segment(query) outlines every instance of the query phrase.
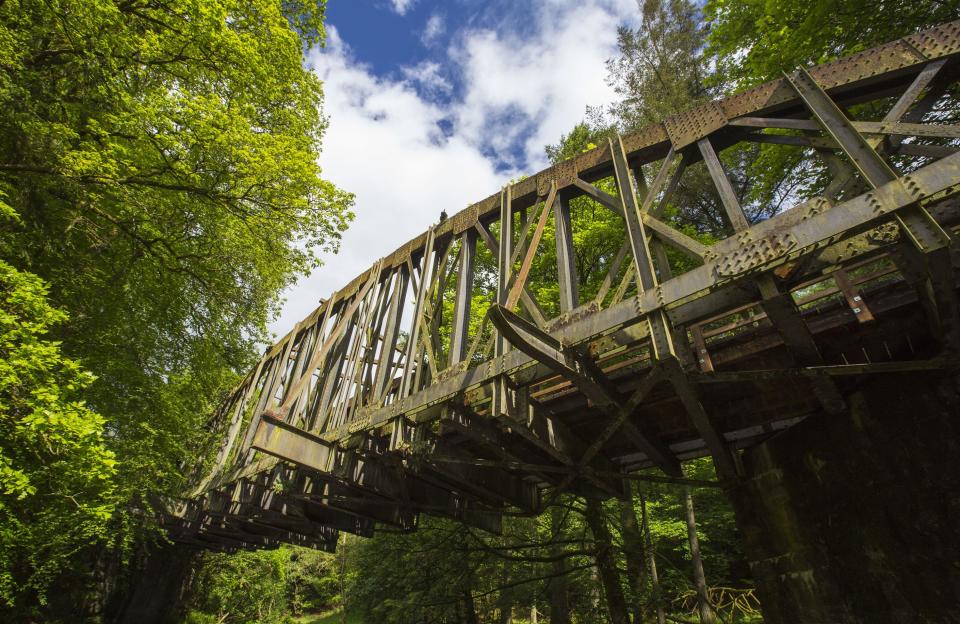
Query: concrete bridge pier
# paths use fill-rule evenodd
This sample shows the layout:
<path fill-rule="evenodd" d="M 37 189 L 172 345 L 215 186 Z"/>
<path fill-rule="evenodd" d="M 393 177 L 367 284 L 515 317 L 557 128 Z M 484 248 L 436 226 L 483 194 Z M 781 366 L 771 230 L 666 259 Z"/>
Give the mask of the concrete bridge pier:
<path fill-rule="evenodd" d="M 903 624 L 960 622 L 960 401 L 957 378 L 951 374 L 913 373 L 870 380 L 847 397 L 848 410 L 839 417 L 821 413 L 745 452 L 743 459 L 746 478 L 729 491 L 768 624 Z"/>

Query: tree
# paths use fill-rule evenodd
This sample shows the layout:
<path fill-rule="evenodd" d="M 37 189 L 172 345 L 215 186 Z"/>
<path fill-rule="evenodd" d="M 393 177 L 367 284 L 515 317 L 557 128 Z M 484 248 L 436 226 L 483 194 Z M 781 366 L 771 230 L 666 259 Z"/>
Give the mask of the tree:
<path fill-rule="evenodd" d="M 83 392 L 90 406 L 106 420 L 107 444 L 116 455 L 118 495 L 126 502 L 112 524 L 121 542 L 129 544 L 137 526 L 155 495 L 178 493 L 190 476 L 180 469 L 218 433 L 204 427 L 223 393 L 252 362 L 260 345 L 268 341 L 266 323 L 278 309 L 277 295 L 298 276 L 317 266 L 317 252 L 334 249 L 349 219 L 352 197 L 322 179 L 317 160 L 324 128 L 321 83 L 303 64 L 304 49 L 323 43 L 323 2 L 204 0 L 21 0 L 0 3 L 0 102 L 6 112 L 0 121 L 0 188 L 21 220 L 0 230 L 0 259 L 47 281 L 52 304 L 70 314 L 56 330 L 66 356 L 81 361 L 97 378 Z"/>
<path fill-rule="evenodd" d="M 287 622 L 290 615 L 299 615 L 304 612 L 317 613 L 328 610 L 338 603 L 336 558 L 331 554 L 293 546 L 283 546 L 274 550 L 232 553 L 204 553 L 199 563 L 197 576 L 193 584 L 186 621 L 195 624 L 217 623 L 222 624 L 256 622 L 265 624 Z"/>
<path fill-rule="evenodd" d="M 772 2 L 765 0 L 709 0 L 703 9 L 711 28 L 706 52 L 717 65 L 710 82 L 731 93 L 780 76 L 782 71 L 792 71 L 796 66 L 820 63 L 876 46 L 936 24 L 953 20 L 960 14 L 960 2 L 953 0 L 792 0 Z"/>
<path fill-rule="evenodd" d="M 621 100 L 611 106 L 609 111 L 619 126 L 631 129 L 638 129 L 660 121 L 681 109 L 690 107 L 710 94 L 705 84 L 705 65 L 702 61 L 702 50 L 706 36 L 706 29 L 696 5 L 688 0 L 638 0 L 641 16 L 640 26 L 635 30 L 622 26 L 618 30 L 618 55 L 607 62 L 608 80 Z"/>
<path fill-rule="evenodd" d="M 763 0 L 709 0 L 703 9 L 710 28 L 706 56 L 715 69 L 708 81 L 711 87 L 729 93 L 777 78 L 799 66 L 821 63 L 879 45 L 943 22 L 954 20 L 960 13 L 960 0 L 830 0 L 770 2 Z M 823 194 L 831 175 L 827 165 L 804 159 L 801 150 L 773 145 L 753 146 L 755 154 L 741 165 L 744 179 L 751 181 L 746 197 L 756 207 L 766 207 L 765 214 L 773 214 L 787 198 L 798 201 Z M 875 111 L 862 111 L 854 106 L 853 113 L 867 112 L 869 118 L 883 116 Z"/>
<path fill-rule="evenodd" d="M 115 480 L 117 461 L 105 442 L 103 417 L 87 407 L 79 396 L 94 379 L 76 362 L 64 356 L 59 343 L 49 338 L 50 329 L 66 321 L 68 315 L 50 305 L 46 283 L 0 260 L 0 611 L 34 602 L 45 603 L 51 581 L 71 565 L 71 556 L 88 544 L 106 538 L 107 524 L 118 502 Z"/>
<path fill-rule="evenodd" d="M 705 68 L 709 66 L 703 50 L 707 32 L 700 9 L 688 0 L 638 0 L 641 17 L 640 26 L 635 30 L 625 27 L 618 29 L 618 55 L 607 62 L 608 80 L 620 98 L 607 111 L 614 127 L 621 131 L 634 131 L 665 120 L 669 116 L 693 107 L 715 95 L 717 89 L 711 89 Z M 695 162 L 684 169 L 678 185 L 664 212 L 674 226 L 697 238 L 710 242 L 731 233 L 713 181 L 702 163 Z M 777 185 L 765 189 L 763 197 L 750 176 L 745 174 L 745 165 L 754 161 L 761 152 L 761 146 L 739 146 L 721 156 L 736 192 L 751 221 L 769 216 L 770 202 L 762 201 L 779 190 Z M 658 173 L 652 167 L 638 172 L 649 182 Z M 670 254 L 672 263 L 683 259 Z"/>
<path fill-rule="evenodd" d="M 599 622 L 592 599 L 593 589 L 588 573 L 593 566 L 594 545 L 583 519 L 583 508 L 576 500 L 564 500 L 551 511 L 535 518 L 504 517 L 503 535 L 493 535 L 470 528 L 451 520 L 422 516 L 416 532 L 400 534 L 382 532 L 370 539 L 349 540 L 347 608 L 365 622 L 449 621 L 454 622 L 508 622 L 513 613 L 529 614 L 534 607 L 540 613 L 552 613 L 559 622 L 566 613 L 570 621 Z"/>

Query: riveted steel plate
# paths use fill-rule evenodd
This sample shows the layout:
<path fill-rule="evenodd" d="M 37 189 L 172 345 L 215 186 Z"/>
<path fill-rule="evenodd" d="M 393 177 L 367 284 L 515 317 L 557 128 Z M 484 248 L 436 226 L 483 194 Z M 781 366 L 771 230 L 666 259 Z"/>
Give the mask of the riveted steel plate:
<path fill-rule="evenodd" d="M 726 98 L 720 102 L 721 107 L 727 117 L 731 119 L 751 113 L 755 114 L 769 108 L 796 98 L 796 94 L 784 78 L 762 84 L 735 95 Z"/>
<path fill-rule="evenodd" d="M 664 122 L 666 130 L 675 149 L 679 150 L 691 144 L 726 125 L 727 119 L 721 106 L 716 102 L 710 102 L 690 110 L 671 116 Z"/>
<path fill-rule="evenodd" d="M 574 168 L 578 175 L 583 172 L 610 161 L 609 145 L 603 141 L 602 144 L 596 148 L 578 155 L 572 159 L 574 163 Z M 641 131 L 635 134 L 640 134 L 644 131 Z"/>
<path fill-rule="evenodd" d="M 786 253 L 796 245 L 796 240 L 790 232 L 766 237 L 750 242 L 746 242 L 735 251 L 718 258 L 716 262 L 716 274 L 721 277 L 730 277 L 742 274 Z"/>
<path fill-rule="evenodd" d="M 545 197 L 549 192 L 550 186 L 552 182 L 556 182 L 558 188 L 570 185 L 576 176 L 576 172 L 575 163 L 570 160 L 566 160 L 535 176 L 536 182 L 536 190 L 538 197 Z"/>
<path fill-rule="evenodd" d="M 647 127 L 640 131 L 624 135 L 622 139 L 625 150 L 628 154 L 649 147 L 662 143 L 670 139 L 664 124 L 656 124 Z"/>
<path fill-rule="evenodd" d="M 920 62 L 924 60 L 913 48 L 901 41 L 896 41 L 846 57 L 840 60 L 813 67 L 808 70 L 810 74 L 822 88 L 827 89 L 876 76 L 898 68 Z"/>
<path fill-rule="evenodd" d="M 515 183 L 510 187 L 511 193 L 511 198 L 515 200 L 528 194 L 535 193 L 537 189 L 536 175 L 531 177 L 528 177 Z"/>
<path fill-rule="evenodd" d="M 960 52 L 960 21 L 956 21 L 941 25 L 905 38 L 906 41 L 928 58 L 932 59 Z"/>
<path fill-rule="evenodd" d="M 469 206 L 465 209 L 457 213 L 450 218 L 452 231 L 457 235 L 468 229 L 474 226 L 478 219 L 478 205 L 474 204 Z"/>

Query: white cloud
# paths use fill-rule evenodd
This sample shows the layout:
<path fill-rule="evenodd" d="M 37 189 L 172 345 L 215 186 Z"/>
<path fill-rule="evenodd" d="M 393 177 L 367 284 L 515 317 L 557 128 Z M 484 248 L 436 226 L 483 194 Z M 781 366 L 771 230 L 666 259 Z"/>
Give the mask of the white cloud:
<path fill-rule="evenodd" d="M 615 93 L 606 83 L 605 61 L 616 53 L 616 28 L 629 14 L 620 5 L 596 2 L 579 4 L 555 1 L 546 3 L 554 9 L 538 11 L 535 35 L 486 31 L 468 32 L 453 56 L 462 68 L 467 91 L 457 113 L 457 129 L 471 141 L 498 152 L 520 141 L 523 158 L 521 165 L 538 169 L 546 165 L 543 146 L 556 141 L 583 117 L 587 105 L 603 105 L 613 100 Z M 634 13 L 637 5 L 629 3 Z"/>
<path fill-rule="evenodd" d="M 428 94 L 434 94 L 438 93 L 449 94 L 452 90 L 452 86 L 448 80 L 442 75 L 442 69 L 439 63 L 431 61 L 424 61 L 414 66 L 402 67 L 401 71 L 405 79 L 420 86 L 422 90 Z"/>
<path fill-rule="evenodd" d="M 325 257 L 325 264 L 311 276 L 300 281 L 286 296 L 287 300 L 280 318 L 271 327 L 281 336 L 316 307 L 318 301 L 343 286 L 373 263 L 437 222 L 442 209 L 451 214 L 492 193 L 511 176 L 496 171 L 493 164 L 461 136 L 444 137 L 437 124 L 447 115 L 441 108 L 421 98 L 409 82 L 381 80 L 353 60 L 332 26 L 328 29 L 328 50 L 312 56 L 312 64 L 324 83 L 325 109 L 330 119 L 320 162 L 324 177 L 356 195 L 356 219 L 345 234 L 339 254 Z"/>
<path fill-rule="evenodd" d="M 434 44 L 437 40 L 445 31 L 445 25 L 443 17 L 436 12 L 429 17 L 421 34 L 421 41 L 427 46 Z"/>
<path fill-rule="evenodd" d="M 403 15 L 412 7 L 416 0 L 390 0 L 393 9 L 398 15 Z"/>
<path fill-rule="evenodd" d="M 400 69 L 402 76 L 396 79 L 379 78 L 355 59 L 333 25 L 328 25 L 328 48 L 312 53 L 309 62 L 324 82 L 325 110 L 330 119 L 320 162 L 325 178 L 356 195 L 356 219 L 344 236 L 339 254 L 324 257 L 325 265 L 288 291 L 281 317 L 271 326 L 280 336 L 313 310 L 320 298 L 326 298 L 372 264 L 437 221 L 442 209 L 451 214 L 493 193 L 510 178 L 537 171 L 547 164 L 543 150 L 583 118 L 586 105 L 602 105 L 612 100 L 613 92 L 605 83 L 605 60 L 616 52 L 616 26 L 637 14 L 635 0 L 542 0 L 531 32 L 513 35 L 508 29 L 467 31 L 456 35 L 446 68 L 433 60 Z M 463 89 L 454 93 L 444 75 L 454 75 L 463 79 Z M 441 93 L 452 100 L 441 107 L 431 100 Z M 409 8 L 411 1 L 392 0 L 396 7 Z"/>

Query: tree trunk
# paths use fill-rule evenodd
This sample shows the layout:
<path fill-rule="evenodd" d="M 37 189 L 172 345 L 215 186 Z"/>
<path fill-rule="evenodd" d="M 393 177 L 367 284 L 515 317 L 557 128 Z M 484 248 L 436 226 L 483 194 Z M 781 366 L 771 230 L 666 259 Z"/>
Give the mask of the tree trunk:
<path fill-rule="evenodd" d="M 612 539 L 603 511 L 601 501 L 594 498 L 586 498 L 586 519 L 593 535 L 596 550 L 595 561 L 606 598 L 608 612 L 611 624 L 629 624 L 629 616 L 618 573 Z"/>
<path fill-rule="evenodd" d="M 479 622 L 471 590 L 468 588 L 463 591 L 464 619 L 465 624 L 479 624 Z"/>
<path fill-rule="evenodd" d="M 509 593 L 505 589 L 501 589 L 497 594 L 496 603 L 496 608 L 498 612 L 496 624 L 509 624 L 512 617 L 512 606 Z M 499 569 L 498 576 L 501 587 L 506 585 L 508 581 L 507 572 L 508 563 L 502 561 L 498 568 Z"/>
<path fill-rule="evenodd" d="M 633 487 L 630 481 L 624 479 L 624 491 L 626 495 L 624 499 L 619 501 L 620 511 L 621 530 L 629 584 L 632 594 L 631 606 L 633 613 L 633 621 L 638 624 L 642 622 L 643 600 L 644 589 L 646 585 L 645 556 L 645 551 L 642 534 L 637 519 L 633 498 Z"/>
<path fill-rule="evenodd" d="M 716 620 L 713 610 L 710 605 L 697 535 L 693 500 L 691 492 L 689 487 L 684 487 L 684 493 L 688 536 L 690 547 L 694 578 L 698 599 L 700 618 L 702 624 L 714 624 Z"/>
<path fill-rule="evenodd" d="M 657 624 L 665 624 L 665 614 L 663 609 L 654 548 L 650 532 L 647 514 L 646 501 L 642 491 L 638 488 L 641 503 L 642 525 L 648 559 L 653 599 L 656 606 L 657 620 Z"/>
<path fill-rule="evenodd" d="M 568 597 L 568 581 L 566 573 L 566 560 L 558 556 L 564 548 L 560 545 L 555 543 L 550 545 L 550 554 L 555 558 L 552 563 L 552 572 L 554 576 L 550 580 L 550 624 L 570 624 L 570 619 Z M 563 508 L 554 505 L 551 509 L 551 531 L 555 541 L 560 537 L 562 528 L 561 524 L 563 519 Z"/>

